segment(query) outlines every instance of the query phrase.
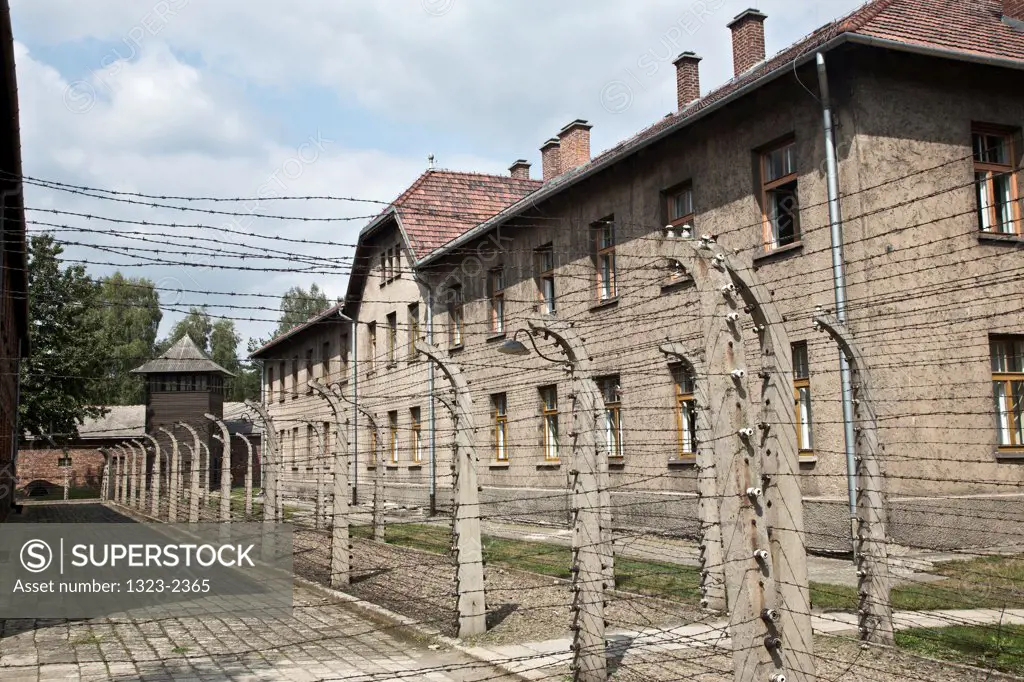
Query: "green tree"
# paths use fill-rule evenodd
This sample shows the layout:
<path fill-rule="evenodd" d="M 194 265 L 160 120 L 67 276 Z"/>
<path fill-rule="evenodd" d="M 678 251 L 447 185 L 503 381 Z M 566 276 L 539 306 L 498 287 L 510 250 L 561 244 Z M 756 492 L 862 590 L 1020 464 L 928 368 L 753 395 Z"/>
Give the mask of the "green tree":
<path fill-rule="evenodd" d="M 213 330 L 213 323 L 205 306 L 199 307 L 192 306 L 185 317 L 174 324 L 167 338 L 158 344 L 157 355 L 162 353 L 187 334 L 198 347 L 206 353 L 210 353 L 210 341 Z"/>
<path fill-rule="evenodd" d="M 100 290 L 81 265 L 62 266 L 60 259 L 63 250 L 48 233 L 30 237 L 28 259 L 28 284 L 31 354 L 21 366 L 20 427 L 38 437 L 75 438 L 84 419 L 102 416 L 105 410 L 93 402 L 100 383 L 106 378 L 109 349 L 103 346 L 98 317 L 93 312 Z"/>
<path fill-rule="evenodd" d="M 292 287 L 283 294 L 280 303 L 281 314 L 275 336 L 287 332 L 292 328 L 305 322 L 311 317 L 326 310 L 330 306 L 326 295 L 314 282 L 306 292 L 301 286 Z"/>
<path fill-rule="evenodd" d="M 101 343 L 108 356 L 105 374 L 94 400 L 96 404 L 116 405 L 137 404 L 144 402 L 145 392 L 142 378 L 129 372 L 153 356 L 159 323 L 162 317 L 159 304 L 159 297 L 153 283 L 149 279 L 125 277 L 119 272 L 98 281 L 98 292 L 96 304 L 89 313 L 98 325 Z"/>

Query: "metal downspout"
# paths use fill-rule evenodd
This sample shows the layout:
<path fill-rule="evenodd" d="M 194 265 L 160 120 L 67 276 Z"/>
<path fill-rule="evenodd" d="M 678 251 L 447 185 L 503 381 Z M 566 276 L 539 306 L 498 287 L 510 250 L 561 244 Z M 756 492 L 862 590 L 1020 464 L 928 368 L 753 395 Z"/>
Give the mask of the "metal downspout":
<path fill-rule="evenodd" d="M 834 290 L 836 309 L 836 316 L 841 323 L 847 324 L 845 265 L 843 249 L 842 219 L 838 183 L 838 166 L 827 72 L 824 56 L 819 52 L 816 59 L 823 115 L 826 158 L 827 184 Z M 840 350 L 840 370 L 845 448 L 847 464 L 847 480 L 850 521 L 850 539 L 852 543 L 855 536 L 856 512 L 856 478 L 854 422 L 851 371 L 846 356 Z"/>
<path fill-rule="evenodd" d="M 430 361 L 428 369 L 428 415 L 430 435 L 429 444 L 429 513 L 431 517 L 436 515 L 436 426 L 435 403 L 435 363 Z M 432 291 L 428 288 L 426 312 L 427 341 L 430 345 L 434 345 L 433 324 L 433 300 Z"/>

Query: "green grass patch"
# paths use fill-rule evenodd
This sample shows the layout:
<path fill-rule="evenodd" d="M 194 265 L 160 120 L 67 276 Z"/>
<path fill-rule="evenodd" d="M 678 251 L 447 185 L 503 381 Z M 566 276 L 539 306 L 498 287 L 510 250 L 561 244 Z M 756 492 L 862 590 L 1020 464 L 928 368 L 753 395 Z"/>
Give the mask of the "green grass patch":
<path fill-rule="evenodd" d="M 914 611 L 925 610 L 974 608 L 1024 608 L 1024 556 L 994 556 L 961 561 L 941 562 L 934 567 L 933 572 L 944 577 L 933 582 L 908 584 L 895 587 L 891 593 L 893 609 Z M 812 584 L 811 606 L 828 610 L 856 610 L 858 606 L 857 589 L 849 586 L 825 584 Z"/>
<path fill-rule="evenodd" d="M 994 625 L 981 627 L 958 626 L 934 629 L 928 628 L 913 629 L 896 633 L 896 644 L 903 648 L 928 657 L 1019 675 L 1024 674 L 1024 626 L 1007 625 L 999 626 Z"/>
<path fill-rule="evenodd" d="M 893 609 L 914 611 L 959 608 L 1024 608 L 1024 557 L 986 557 L 967 561 L 937 563 L 934 572 L 945 577 L 939 581 L 898 586 L 892 592 Z M 616 561 L 616 585 L 623 590 L 697 605 L 699 601 L 699 571 L 693 567 L 654 561 L 646 561 L 618 557 Z M 564 579 L 571 578 L 571 549 L 561 545 L 486 536 L 482 538 L 484 559 L 489 563 Z M 386 526 L 385 537 L 388 543 L 441 554 L 448 554 L 451 542 L 448 524 L 398 523 Z M 856 587 L 811 582 L 810 587 L 811 606 L 826 610 L 854 611 L 859 607 Z M 372 535 L 371 526 L 353 526 L 353 537 L 369 539 Z"/>

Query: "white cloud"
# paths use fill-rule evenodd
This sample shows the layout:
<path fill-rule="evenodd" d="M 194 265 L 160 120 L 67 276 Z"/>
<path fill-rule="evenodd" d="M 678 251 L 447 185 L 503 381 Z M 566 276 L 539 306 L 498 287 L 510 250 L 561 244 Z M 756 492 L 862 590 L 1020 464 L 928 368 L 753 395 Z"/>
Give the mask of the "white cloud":
<path fill-rule="evenodd" d="M 323 145 L 314 162 L 294 165 L 301 139 L 286 142 L 279 130 L 291 123 L 255 109 L 246 96 L 254 85 L 294 100 L 295 118 L 324 121 L 334 110 L 303 112 L 305 90 L 326 89 L 338 97 L 339 109 L 354 109 L 388 129 L 440 131 L 451 146 L 423 137 L 419 143 L 437 153 L 446 167 L 502 173 L 520 155 L 537 161 L 539 145 L 570 120 L 581 116 L 594 122 L 594 151 L 611 146 L 675 107 L 673 54 L 690 48 L 704 56 L 702 79 L 706 91 L 731 76 L 731 52 L 726 24 L 750 0 L 566 0 L 561 3 L 436 0 L 398 3 L 306 0 L 284 4 L 267 0 L 145 0 L 13 0 L 26 173 L 120 190 L 189 195 L 251 196 L 288 165 L 294 172 L 280 193 L 392 198 L 423 170 L 424 159 L 383 152 L 385 140 L 365 139 L 358 148 L 335 141 Z M 331 277 L 296 273 L 259 274 L 178 267 L 156 267 L 126 271 L 190 288 L 278 294 L 289 286 L 317 281 L 333 296 L 343 294 L 344 274 Z M 769 52 L 776 51 L 824 22 L 852 8 L 859 0 L 808 3 L 795 0 L 763 0 Z M 223 224 L 225 219 L 108 203 L 35 189 L 28 194 L 29 204 L 136 219 Z M 351 243 L 363 223 L 296 223 L 256 220 L 246 225 L 256 233 Z M 365 204 L 263 202 L 259 209 L 268 213 L 353 216 L 376 212 Z M 630 83 L 629 106 L 619 111 L 601 99 L 609 83 Z M 238 237 L 209 231 L 178 229 L 179 234 L 223 238 L 225 248 L 235 248 Z M 46 54 L 93 54 L 91 58 L 41 60 L 23 45 Z M 282 243 L 275 248 L 322 256 L 324 248 Z M 263 334 L 269 325 L 239 322 L 243 334 Z M 110 256 L 79 248 L 74 255 L 108 261 Z M 497 159 L 468 151 L 485 147 L 508 158 Z M 232 300 L 185 295 L 187 302 Z M 242 299 L 245 304 L 275 305 L 273 300 Z M 48 216 L 50 222 L 78 223 Z"/>

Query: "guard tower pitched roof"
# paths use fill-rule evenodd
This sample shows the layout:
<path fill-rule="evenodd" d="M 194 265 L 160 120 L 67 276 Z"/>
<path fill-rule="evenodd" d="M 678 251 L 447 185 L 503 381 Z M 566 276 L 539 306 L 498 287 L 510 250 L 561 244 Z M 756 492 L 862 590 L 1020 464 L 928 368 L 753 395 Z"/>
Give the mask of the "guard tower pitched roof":
<path fill-rule="evenodd" d="M 215 362 L 194 343 L 190 337 L 186 334 L 166 351 L 156 359 L 151 360 L 131 372 L 138 374 L 173 373 L 191 373 L 220 374 L 227 377 L 236 376 Z"/>

